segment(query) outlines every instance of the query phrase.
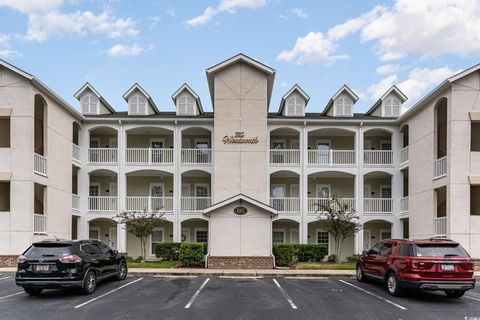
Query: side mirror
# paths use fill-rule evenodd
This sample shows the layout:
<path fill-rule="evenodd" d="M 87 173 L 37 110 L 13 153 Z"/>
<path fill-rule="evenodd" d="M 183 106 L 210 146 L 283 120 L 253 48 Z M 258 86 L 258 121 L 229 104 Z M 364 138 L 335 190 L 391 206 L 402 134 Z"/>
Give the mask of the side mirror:
<path fill-rule="evenodd" d="M 118 251 L 116 250 L 112 250 L 114 249 L 110 250 L 110 254 L 113 256 L 114 256 L 118 255 Z"/>
<path fill-rule="evenodd" d="M 362 253 L 363 256 L 367 256 L 368 255 L 368 251 L 366 250 L 365 249 Z"/>

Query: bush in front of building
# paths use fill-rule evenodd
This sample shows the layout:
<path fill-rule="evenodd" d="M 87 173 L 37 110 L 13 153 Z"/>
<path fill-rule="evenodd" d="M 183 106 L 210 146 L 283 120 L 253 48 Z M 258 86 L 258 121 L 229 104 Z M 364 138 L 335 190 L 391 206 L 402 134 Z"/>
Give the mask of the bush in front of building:
<path fill-rule="evenodd" d="M 174 261 L 178 261 L 179 259 L 179 254 L 181 243 L 177 242 L 165 242 L 163 243 L 157 243 L 155 249 L 155 253 L 156 257 L 161 259 L 163 260 Z"/>
<path fill-rule="evenodd" d="M 321 262 L 328 253 L 328 249 L 322 245 L 313 244 L 293 244 L 294 252 L 294 256 L 298 262 Z"/>
<path fill-rule="evenodd" d="M 331 262 L 332 263 L 337 262 L 337 256 L 336 254 L 332 254 L 327 257 L 327 262 Z"/>
<path fill-rule="evenodd" d="M 346 257 L 346 261 L 351 263 L 353 262 L 357 262 L 358 258 L 359 260 L 360 255 L 352 255 L 354 256 L 350 256 Z"/>
<path fill-rule="evenodd" d="M 291 244 L 274 244 L 273 247 L 273 253 L 275 257 L 275 265 L 280 266 L 287 266 L 291 264 L 294 260 L 294 246 Z"/>
<path fill-rule="evenodd" d="M 206 244 L 202 243 L 181 243 L 179 250 L 179 259 L 183 267 L 198 267 L 203 265 L 204 258 L 206 250 Z"/>

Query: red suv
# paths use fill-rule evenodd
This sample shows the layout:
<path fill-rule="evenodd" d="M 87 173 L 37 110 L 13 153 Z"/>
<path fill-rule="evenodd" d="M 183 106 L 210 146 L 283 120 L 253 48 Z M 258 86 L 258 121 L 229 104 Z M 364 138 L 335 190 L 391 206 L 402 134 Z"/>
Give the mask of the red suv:
<path fill-rule="evenodd" d="M 473 289 L 475 285 L 474 268 L 474 262 L 459 243 L 446 239 L 434 239 L 421 240 L 383 240 L 361 255 L 357 262 L 356 269 L 356 276 L 358 281 L 364 281 L 367 277 L 385 282 L 390 294 L 396 296 L 401 295 L 403 289 L 436 290 L 443 290 L 448 297 L 459 298 L 468 290 Z"/>

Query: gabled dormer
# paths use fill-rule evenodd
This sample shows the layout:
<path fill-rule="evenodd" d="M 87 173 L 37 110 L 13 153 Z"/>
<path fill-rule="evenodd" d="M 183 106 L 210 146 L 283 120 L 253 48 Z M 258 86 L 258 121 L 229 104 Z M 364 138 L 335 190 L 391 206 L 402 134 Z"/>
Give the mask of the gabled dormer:
<path fill-rule="evenodd" d="M 343 85 L 335 94 L 329 101 L 323 112 L 324 116 L 325 115 L 336 117 L 353 117 L 353 108 L 354 104 L 358 101 L 358 97 L 347 85 Z"/>
<path fill-rule="evenodd" d="M 305 109 L 310 97 L 305 93 L 301 87 L 296 84 L 282 97 L 278 113 L 279 115 L 299 117 L 305 116 Z"/>
<path fill-rule="evenodd" d="M 77 91 L 74 96 L 80 103 L 80 112 L 85 115 L 112 114 L 116 112 L 104 98 L 100 94 L 92 85 L 87 82 L 84 86 Z"/>
<path fill-rule="evenodd" d="M 185 83 L 172 95 L 172 99 L 176 107 L 176 112 L 178 116 L 195 116 L 203 113 L 203 110 L 199 96 Z"/>
<path fill-rule="evenodd" d="M 136 82 L 123 96 L 128 105 L 128 115 L 141 115 L 158 114 L 159 112 L 155 104 L 149 94 Z"/>
<path fill-rule="evenodd" d="M 368 115 L 380 117 L 395 118 L 401 115 L 402 104 L 407 100 L 407 97 L 394 85 L 389 89 L 385 93 L 365 114 Z"/>

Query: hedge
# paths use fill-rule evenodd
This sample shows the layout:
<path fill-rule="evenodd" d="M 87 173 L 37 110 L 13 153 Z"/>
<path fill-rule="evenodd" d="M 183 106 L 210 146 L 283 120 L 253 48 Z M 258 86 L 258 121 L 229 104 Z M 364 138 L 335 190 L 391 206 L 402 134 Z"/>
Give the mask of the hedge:
<path fill-rule="evenodd" d="M 293 245 L 287 244 L 274 244 L 273 247 L 273 253 L 275 257 L 275 264 L 278 266 L 286 266 L 290 265 L 293 261 L 294 255 L 294 250 Z"/>
<path fill-rule="evenodd" d="M 179 251 L 179 258 L 182 266 L 187 267 L 195 267 L 202 266 L 207 246 L 203 243 L 181 243 Z"/>
<path fill-rule="evenodd" d="M 162 260 L 177 261 L 179 260 L 179 255 L 180 247 L 181 243 L 169 242 L 163 242 L 165 243 L 160 243 L 156 244 L 155 250 L 155 254 L 157 258 L 161 258 Z"/>
<path fill-rule="evenodd" d="M 273 253 L 275 257 L 275 264 L 278 266 L 288 266 L 296 261 L 301 262 L 313 262 L 322 261 L 325 257 L 327 255 L 328 251 L 326 247 L 322 245 L 300 244 L 273 244 Z"/>

